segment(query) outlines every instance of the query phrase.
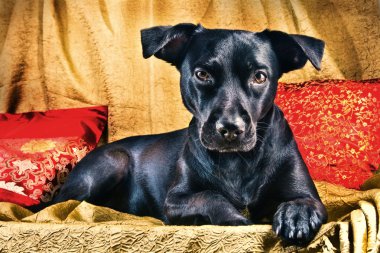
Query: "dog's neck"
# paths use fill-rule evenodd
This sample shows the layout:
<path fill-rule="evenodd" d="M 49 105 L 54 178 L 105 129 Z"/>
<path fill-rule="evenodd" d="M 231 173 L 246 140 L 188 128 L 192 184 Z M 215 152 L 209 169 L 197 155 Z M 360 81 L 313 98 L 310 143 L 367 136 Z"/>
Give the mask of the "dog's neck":
<path fill-rule="evenodd" d="M 252 150 L 245 152 L 231 152 L 227 153 L 209 150 L 201 144 L 198 127 L 198 121 L 195 117 L 191 121 L 188 130 L 188 140 L 185 147 L 186 151 L 182 155 L 187 164 L 201 176 L 209 181 L 209 186 L 214 185 L 220 191 L 227 188 L 225 193 L 236 206 L 243 209 L 250 197 L 242 195 L 244 182 L 255 176 L 254 175 L 256 170 L 259 169 L 259 164 L 264 153 L 264 147 L 266 144 L 266 140 L 270 131 L 273 120 L 274 113 L 274 107 L 258 122 L 257 133 L 260 139 Z M 219 185 L 223 185 L 222 189 L 219 189 Z M 236 173 L 236 170 L 240 170 L 240 173 Z M 238 178 L 236 175 L 240 175 Z"/>

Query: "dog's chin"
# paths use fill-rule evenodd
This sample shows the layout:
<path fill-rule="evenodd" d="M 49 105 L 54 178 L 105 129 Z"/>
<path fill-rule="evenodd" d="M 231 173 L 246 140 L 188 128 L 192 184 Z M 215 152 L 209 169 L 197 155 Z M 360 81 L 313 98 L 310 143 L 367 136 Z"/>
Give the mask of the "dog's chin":
<path fill-rule="evenodd" d="M 233 145 L 234 144 L 230 144 L 220 143 L 222 144 L 210 143 L 206 141 L 206 140 L 202 138 L 201 140 L 201 144 L 208 150 L 222 153 L 226 153 L 243 152 L 248 152 L 252 150 L 255 147 L 256 143 L 256 138 L 253 138 L 252 140 L 237 144 Z"/>

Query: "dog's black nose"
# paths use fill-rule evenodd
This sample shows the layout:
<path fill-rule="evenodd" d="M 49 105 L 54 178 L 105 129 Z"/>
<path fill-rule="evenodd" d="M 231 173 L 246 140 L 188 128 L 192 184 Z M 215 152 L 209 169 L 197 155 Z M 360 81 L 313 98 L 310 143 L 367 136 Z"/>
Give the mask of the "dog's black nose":
<path fill-rule="evenodd" d="M 217 122 L 216 125 L 216 129 L 221 135 L 224 139 L 228 141 L 232 141 L 238 138 L 238 136 L 244 133 L 244 122 L 241 120 L 236 120 L 238 121 L 230 122 Z"/>

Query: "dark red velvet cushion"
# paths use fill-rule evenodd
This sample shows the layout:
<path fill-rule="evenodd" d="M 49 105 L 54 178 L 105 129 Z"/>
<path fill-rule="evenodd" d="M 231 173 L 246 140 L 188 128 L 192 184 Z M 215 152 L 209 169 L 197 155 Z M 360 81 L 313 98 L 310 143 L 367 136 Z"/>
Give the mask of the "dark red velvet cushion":
<path fill-rule="evenodd" d="M 53 110 L 42 112 L 32 112 L 17 114 L 0 114 L 0 201 L 11 202 L 26 206 L 36 204 L 40 201 L 49 201 L 53 196 L 77 162 L 96 146 L 107 123 L 107 107 L 98 106 L 88 108 Z"/>
<path fill-rule="evenodd" d="M 322 180 L 352 188 L 357 188 L 379 168 L 380 158 L 380 122 L 379 118 L 380 106 L 380 79 L 375 80 L 359 81 L 329 80 L 300 83 L 279 84 L 276 102 L 283 111 L 290 125 L 298 144 L 301 153 L 314 180 Z"/>

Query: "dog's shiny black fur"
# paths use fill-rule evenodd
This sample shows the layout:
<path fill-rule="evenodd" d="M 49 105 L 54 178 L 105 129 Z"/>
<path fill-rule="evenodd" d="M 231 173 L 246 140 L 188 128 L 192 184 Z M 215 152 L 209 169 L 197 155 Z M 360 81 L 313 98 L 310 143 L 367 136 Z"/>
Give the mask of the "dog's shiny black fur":
<path fill-rule="evenodd" d="M 325 44 L 321 40 L 301 35 L 291 35 L 277 31 L 266 30 L 258 33 L 236 30 L 208 29 L 191 24 L 179 24 L 175 26 L 153 27 L 142 31 L 143 56 L 147 58 L 153 55 L 176 66 L 181 75 L 181 93 L 185 106 L 194 116 L 187 129 L 155 135 L 131 137 L 97 148 L 80 161 L 68 178 L 53 203 L 61 202 L 70 199 L 83 200 L 132 214 L 153 216 L 169 224 L 191 224 L 244 225 L 271 220 L 275 233 L 291 243 L 304 244 L 310 241 L 327 219 L 327 214 L 300 154 L 290 128 L 282 112 L 274 103 L 278 80 L 283 73 L 303 67 L 308 60 L 319 70 Z M 243 217 L 241 210 L 248 208 L 251 218 Z"/>

